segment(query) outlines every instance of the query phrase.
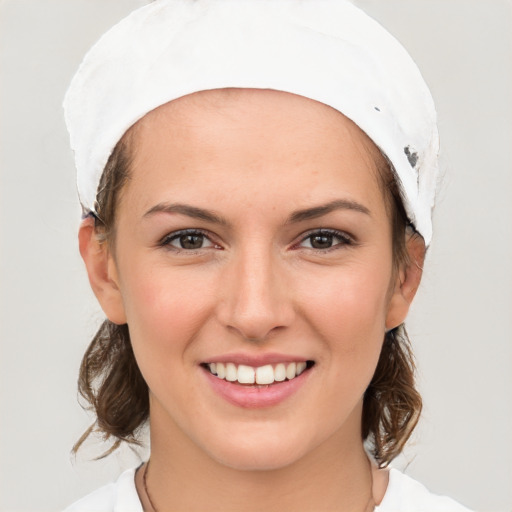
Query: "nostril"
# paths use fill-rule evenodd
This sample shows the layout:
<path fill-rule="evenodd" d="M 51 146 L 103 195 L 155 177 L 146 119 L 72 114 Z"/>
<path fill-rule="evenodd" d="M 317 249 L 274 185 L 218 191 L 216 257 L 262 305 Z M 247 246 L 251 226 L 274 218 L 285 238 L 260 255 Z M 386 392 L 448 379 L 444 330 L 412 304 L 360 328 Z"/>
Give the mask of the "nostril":
<path fill-rule="evenodd" d="M 272 326 L 262 323 L 258 325 L 249 325 L 239 321 L 238 325 L 227 325 L 228 330 L 241 337 L 245 341 L 255 344 L 265 342 L 279 331 L 286 328 L 283 325 Z"/>

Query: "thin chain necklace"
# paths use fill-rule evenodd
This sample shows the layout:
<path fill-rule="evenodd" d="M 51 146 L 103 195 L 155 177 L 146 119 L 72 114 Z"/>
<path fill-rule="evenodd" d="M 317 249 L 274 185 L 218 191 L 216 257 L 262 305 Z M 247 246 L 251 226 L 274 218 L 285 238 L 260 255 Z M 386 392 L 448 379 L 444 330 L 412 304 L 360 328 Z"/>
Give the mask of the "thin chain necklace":
<path fill-rule="evenodd" d="M 144 490 L 147 500 L 149 503 L 151 507 L 151 511 L 149 512 L 157 512 L 157 510 L 155 506 L 154 505 L 149 493 L 147 485 L 147 474 L 150 462 L 149 458 L 144 469 L 143 480 L 143 484 Z"/>
<path fill-rule="evenodd" d="M 370 496 L 368 501 L 364 510 L 364 512 L 373 512 L 375 508 L 374 492 L 374 488 L 373 474 L 372 465 L 369 459 L 368 459 L 370 475 Z"/>
<path fill-rule="evenodd" d="M 143 480 L 143 484 L 144 492 L 152 510 L 147 512 L 158 512 L 154 505 L 149 493 L 147 485 L 147 474 L 149 466 L 150 460 L 148 460 L 144 469 Z M 370 492 L 370 497 L 365 507 L 363 512 L 373 512 L 375 508 L 375 503 L 373 493 L 373 473 L 370 462 L 370 475 L 371 479 Z"/>

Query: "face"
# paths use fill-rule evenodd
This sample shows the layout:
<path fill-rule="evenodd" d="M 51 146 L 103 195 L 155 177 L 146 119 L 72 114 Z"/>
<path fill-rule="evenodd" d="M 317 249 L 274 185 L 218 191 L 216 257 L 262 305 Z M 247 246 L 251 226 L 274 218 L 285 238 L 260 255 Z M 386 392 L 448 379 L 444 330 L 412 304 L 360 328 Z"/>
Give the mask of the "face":
<path fill-rule="evenodd" d="M 242 469 L 267 469 L 287 466 L 335 443 L 338 448 L 362 443 L 360 431 L 363 394 L 374 373 L 386 329 L 396 320 L 397 277 L 393 269 L 391 224 L 375 166 L 377 151 L 363 133 L 347 118 L 326 106 L 301 97 L 275 91 L 227 90 L 197 93 L 158 108 L 138 123 L 132 137 L 131 177 L 119 197 L 115 238 L 107 269 L 118 296 L 117 308 L 103 307 L 111 320 L 128 323 L 136 359 L 150 390 L 151 433 L 230 467 Z"/>

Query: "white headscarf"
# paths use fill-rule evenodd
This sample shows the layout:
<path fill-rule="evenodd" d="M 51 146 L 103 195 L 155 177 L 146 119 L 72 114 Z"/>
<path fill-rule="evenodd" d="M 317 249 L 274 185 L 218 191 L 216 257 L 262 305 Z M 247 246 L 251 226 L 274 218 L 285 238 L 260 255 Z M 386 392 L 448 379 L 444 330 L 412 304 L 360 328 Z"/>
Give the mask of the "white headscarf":
<path fill-rule="evenodd" d="M 404 205 L 409 218 L 428 245 L 432 234 L 431 212 L 434 202 L 438 170 L 438 134 L 435 108 L 430 92 L 414 62 L 400 43 L 375 21 L 347 0 L 158 0 L 135 11 L 107 32 L 87 54 L 73 79 L 64 101 L 65 116 L 76 160 L 79 197 L 84 207 L 93 212 L 99 182 L 106 163 L 117 142 L 132 125 L 151 110 L 174 99 L 194 92 L 227 87 L 273 89 L 301 95 L 333 107 L 355 122 L 373 141 L 392 164 L 399 180 Z"/>

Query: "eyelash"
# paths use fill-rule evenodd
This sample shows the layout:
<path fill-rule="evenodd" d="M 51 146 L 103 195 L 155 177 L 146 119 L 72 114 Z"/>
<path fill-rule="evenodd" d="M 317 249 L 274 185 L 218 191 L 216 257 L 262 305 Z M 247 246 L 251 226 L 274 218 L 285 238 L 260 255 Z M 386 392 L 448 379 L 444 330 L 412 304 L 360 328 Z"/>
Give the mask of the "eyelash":
<path fill-rule="evenodd" d="M 218 249 L 222 248 L 219 245 L 212 241 L 212 236 L 208 232 L 197 229 L 186 229 L 174 232 L 173 232 L 163 237 L 160 241 L 158 245 L 164 248 L 175 251 L 180 252 L 194 253 L 203 249 L 213 247 Z M 207 241 L 211 244 L 211 246 L 201 247 L 194 249 L 173 246 L 172 242 L 186 236 L 202 237 L 202 242 Z"/>
<path fill-rule="evenodd" d="M 182 252 L 193 253 L 200 250 L 212 247 L 218 249 L 222 249 L 219 245 L 213 242 L 211 234 L 205 231 L 197 229 L 186 229 L 174 232 L 167 235 L 161 239 L 158 245 L 173 251 Z M 324 253 L 344 247 L 354 245 L 354 239 L 346 233 L 341 231 L 330 229 L 318 229 L 309 232 L 301 237 L 300 241 L 292 246 L 292 249 L 299 249 L 303 248 L 310 249 L 319 253 Z M 202 237 L 201 246 L 206 239 L 211 245 L 204 247 L 195 248 L 175 247 L 171 243 L 185 236 L 194 237 Z M 312 247 L 311 243 L 312 237 L 322 237 L 331 238 L 333 243 L 336 238 L 339 242 L 335 243 L 329 247 L 319 248 Z M 301 244 L 310 239 L 310 247 L 306 247 Z"/>
<path fill-rule="evenodd" d="M 351 246 L 355 245 L 354 239 L 346 233 L 341 231 L 330 229 L 317 229 L 310 232 L 303 236 L 299 242 L 292 247 L 295 249 L 305 248 L 310 249 L 318 253 L 324 253 L 336 250 L 342 247 Z M 336 239 L 340 242 L 334 243 L 329 247 L 325 248 L 305 247 L 301 245 L 306 241 L 310 240 L 314 237 L 318 237 L 319 236 L 328 237 L 328 238 L 332 237 L 332 243 Z"/>

